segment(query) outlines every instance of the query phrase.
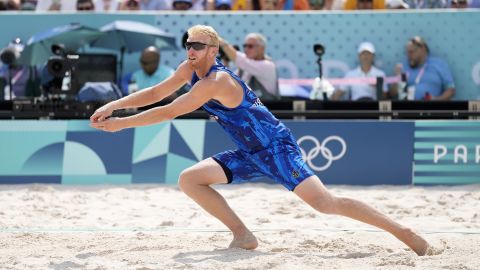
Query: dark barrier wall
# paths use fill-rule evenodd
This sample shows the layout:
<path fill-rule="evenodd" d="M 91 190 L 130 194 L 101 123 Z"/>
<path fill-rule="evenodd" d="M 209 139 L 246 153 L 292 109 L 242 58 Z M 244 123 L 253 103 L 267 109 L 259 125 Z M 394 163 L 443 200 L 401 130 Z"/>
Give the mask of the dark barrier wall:
<path fill-rule="evenodd" d="M 112 183 L 118 184 L 141 183 L 175 183 L 182 170 L 215 153 L 235 147 L 217 123 L 204 120 L 177 120 L 152 126 L 125 130 L 117 133 L 107 133 L 91 129 L 86 121 L 0 121 L 0 183 L 52 183 L 75 184 Z M 468 121 L 312 121 L 285 121 L 299 142 L 308 164 L 325 183 L 361 185 L 382 184 L 449 184 L 480 183 L 480 123 Z"/>
<path fill-rule="evenodd" d="M 357 13 L 353 12 L 279 13 L 253 13 L 211 14 L 207 13 L 191 14 L 158 13 L 142 14 L 0 14 L 1 31 L 0 40 L 0 48 L 16 37 L 21 37 L 26 41 L 33 34 L 57 26 L 74 22 L 97 28 L 116 20 L 134 20 L 154 25 L 177 37 L 177 44 L 180 49 L 180 40 L 187 28 L 195 24 L 208 24 L 214 26 L 222 36 L 233 44 L 242 45 L 245 34 L 252 31 L 264 33 L 268 40 L 267 53 L 275 60 L 279 68 L 279 75 L 283 78 L 314 78 L 319 73 L 312 47 L 316 43 L 322 43 L 327 48 L 323 58 L 324 75 L 329 78 L 342 77 L 347 70 L 358 65 L 356 48 L 361 41 L 372 41 L 376 47 L 376 64 L 388 74 L 392 75 L 395 64 L 405 59 L 404 46 L 409 38 L 415 35 L 423 36 L 429 44 L 432 55 L 444 58 L 451 67 L 458 90 L 455 98 L 461 100 L 479 99 L 480 89 L 480 32 L 477 28 L 480 24 L 480 11 L 439 10 L 429 11 L 412 11 L 365 12 Z M 182 50 L 162 52 L 162 63 L 175 67 L 186 57 Z M 139 68 L 138 53 L 126 54 L 125 72 L 130 72 Z"/>

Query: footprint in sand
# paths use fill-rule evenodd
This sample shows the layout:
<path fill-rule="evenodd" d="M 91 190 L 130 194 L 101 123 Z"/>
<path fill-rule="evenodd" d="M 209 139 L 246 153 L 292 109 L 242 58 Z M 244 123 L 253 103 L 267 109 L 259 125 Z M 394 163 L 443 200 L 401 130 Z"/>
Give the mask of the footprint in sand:
<path fill-rule="evenodd" d="M 268 219 L 266 218 L 256 218 L 256 221 L 261 224 L 268 223 L 272 222 Z"/>
<path fill-rule="evenodd" d="M 275 214 L 290 214 L 290 210 L 284 207 L 280 207 L 275 210 Z"/>
<path fill-rule="evenodd" d="M 279 252 L 288 251 L 288 248 L 278 247 L 277 248 L 273 248 L 272 247 L 271 252 Z"/>

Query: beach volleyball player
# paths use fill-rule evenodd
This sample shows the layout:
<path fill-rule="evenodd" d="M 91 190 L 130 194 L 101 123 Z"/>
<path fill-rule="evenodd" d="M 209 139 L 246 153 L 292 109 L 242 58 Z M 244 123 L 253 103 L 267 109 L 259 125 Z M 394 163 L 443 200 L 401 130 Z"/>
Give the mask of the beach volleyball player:
<path fill-rule="evenodd" d="M 270 177 L 297 195 L 312 207 L 322 213 L 346 216 L 372 225 L 389 232 L 408 246 L 419 255 L 425 255 L 429 247 L 428 243 L 419 235 L 410 229 L 398 223 L 364 203 L 351 198 L 335 196 L 328 191 L 317 176 L 310 170 L 303 160 L 298 146 L 289 129 L 281 122 L 274 117 L 242 80 L 216 60 L 219 47 L 219 36 L 211 26 L 195 25 L 188 30 L 188 38 L 186 43 L 187 59 L 179 65 L 175 73 L 158 85 L 142 90 L 118 100 L 109 103 L 96 110 L 90 119 L 92 128 L 113 132 L 126 128 L 149 125 L 171 120 L 179 116 L 193 111 L 201 107 L 213 116 L 237 145 L 238 149 L 220 153 L 204 160 L 183 171 L 179 177 L 179 185 L 182 191 L 231 230 L 233 237 L 230 248 L 255 249 L 258 245 L 257 239 L 233 211 L 222 196 L 211 187 L 215 184 L 221 184 L 245 182 L 261 176 Z M 111 117 L 112 112 L 118 109 L 147 106 L 169 96 L 188 82 L 192 85 L 191 90 L 167 105 L 153 108 L 132 116 L 121 118 Z"/>

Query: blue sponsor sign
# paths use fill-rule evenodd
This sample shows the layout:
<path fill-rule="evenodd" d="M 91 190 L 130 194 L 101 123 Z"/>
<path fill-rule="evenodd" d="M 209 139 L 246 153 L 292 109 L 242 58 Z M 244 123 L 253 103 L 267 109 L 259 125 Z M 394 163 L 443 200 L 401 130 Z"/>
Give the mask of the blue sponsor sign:
<path fill-rule="evenodd" d="M 414 122 L 353 121 L 285 121 L 286 125 L 290 128 L 297 139 L 301 148 L 308 166 L 327 184 L 340 184 L 369 185 L 382 184 L 403 185 L 412 183 L 413 137 Z M 220 126 L 213 122 L 209 122 L 206 127 L 204 155 L 206 157 L 225 150 L 236 148 Z"/>

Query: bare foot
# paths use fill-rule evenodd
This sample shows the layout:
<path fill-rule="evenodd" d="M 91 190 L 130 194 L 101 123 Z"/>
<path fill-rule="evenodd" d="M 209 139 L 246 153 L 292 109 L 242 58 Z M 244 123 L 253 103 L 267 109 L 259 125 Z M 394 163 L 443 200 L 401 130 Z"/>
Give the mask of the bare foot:
<path fill-rule="evenodd" d="M 240 248 L 248 250 L 250 250 L 254 249 L 258 247 L 258 242 L 256 238 L 251 232 L 247 232 L 247 233 L 240 235 L 236 235 L 232 241 L 229 246 L 229 248 Z"/>
<path fill-rule="evenodd" d="M 410 229 L 407 229 L 402 232 L 402 236 L 401 240 L 406 244 L 419 256 L 429 255 L 433 255 L 431 251 L 432 249 L 431 247 L 425 239 Z"/>

